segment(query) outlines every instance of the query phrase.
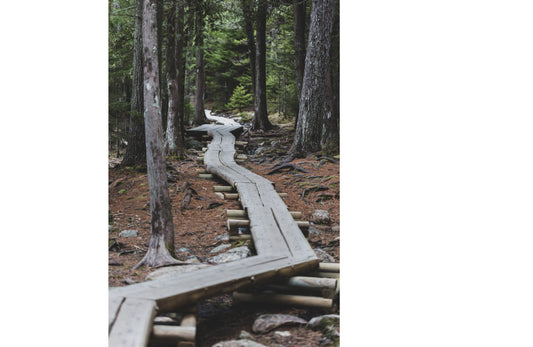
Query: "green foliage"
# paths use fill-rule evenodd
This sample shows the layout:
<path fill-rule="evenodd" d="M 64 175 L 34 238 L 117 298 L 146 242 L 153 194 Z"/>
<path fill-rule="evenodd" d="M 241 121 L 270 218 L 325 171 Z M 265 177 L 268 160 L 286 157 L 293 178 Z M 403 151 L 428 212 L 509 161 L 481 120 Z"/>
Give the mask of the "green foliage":
<path fill-rule="evenodd" d="M 238 109 L 240 113 L 241 112 L 243 108 L 248 106 L 253 103 L 253 95 L 246 92 L 245 88 L 241 85 L 240 85 L 235 88 L 228 104 L 226 104 L 226 107 L 230 109 Z"/>

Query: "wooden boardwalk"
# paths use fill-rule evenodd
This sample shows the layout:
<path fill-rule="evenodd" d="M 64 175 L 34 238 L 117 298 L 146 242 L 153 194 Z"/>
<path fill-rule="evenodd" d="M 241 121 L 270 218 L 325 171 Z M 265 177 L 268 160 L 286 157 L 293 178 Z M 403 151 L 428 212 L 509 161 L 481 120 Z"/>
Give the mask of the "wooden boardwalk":
<path fill-rule="evenodd" d="M 157 312 L 175 312 L 181 308 L 189 306 L 204 298 L 219 295 L 245 287 L 259 285 L 275 280 L 308 272 L 318 268 L 318 260 L 304 236 L 270 181 L 236 164 L 234 160 L 235 152 L 235 133 L 239 133 L 242 129 L 240 125 L 229 119 L 207 115 L 215 123 L 203 125 L 192 130 L 206 133 L 213 137 L 203 160 L 207 171 L 222 178 L 237 190 L 240 201 L 250 220 L 250 229 L 257 255 L 246 259 L 218 265 L 188 273 L 179 274 L 172 278 L 145 282 L 123 287 L 109 289 L 109 346 L 146 346 L 152 330 L 153 319 Z"/>

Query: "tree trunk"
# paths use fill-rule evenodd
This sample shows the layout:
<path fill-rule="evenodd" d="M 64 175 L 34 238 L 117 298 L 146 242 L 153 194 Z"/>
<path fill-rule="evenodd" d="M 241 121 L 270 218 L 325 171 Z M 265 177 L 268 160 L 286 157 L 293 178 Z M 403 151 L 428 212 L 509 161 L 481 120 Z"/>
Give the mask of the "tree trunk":
<path fill-rule="evenodd" d="M 339 37 L 340 33 L 339 26 L 339 5 L 337 2 L 336 7 L 331 40 L 330 59 L 330 70 L 328 82 L 328 90 L 331 95 L 331 117 L 327 118 L 325 123 L 326 131 L 322 140 L 322 146 L 325 152 L 330 155 L 337 154 L 339 151 L 340 138 L 339 133 L 339 121 L 340 117 L 339 104 L 339 80 L 340 76 L 339 65 L 339 55 L 340 51 L 339 42 Z"/>
<path fill-rule="evenodd" d="M 143 93 L 143 58 L 142 23 L 143 0 L 136 0 L 135 28 L 134 41 L 134 46 L 132 86 L 130 123 L 129 128 L 128 143 L 124 157 L 120 165 L 121 167 L 141 165 L 146 165 L 146 159 L 145 130 L 143 115 L 144 104 Z"/>
<path fill-rule="evenodd" d="M 203 42 L 204 30 L 204 17 L 202 0 L 196 0 L 196 9 L 195 13 L 196 21 L 196 80 L 195 103 L 195 107 L 194 124 L 199 125 L 204 124 L 209 122 L 205 115 L 204 104 L 205 69 L 204 62 Z"/>
<path fill-rule="evenodd" d="M 183 159 L 185 156 L 185 143 L 184 108 L 185 98 L 184 100 L 185 92 L 185 71 L 186 63 L 184 55 L 185 40 L 184 31 L 185 0 L 181 0 L 178 4 L 177 31 L 177 37 L 176 60 L 178 76 L 177 77 L 177 85 L 176 116 L 175 121 L 176 137 L 177 155 L 179 159 Z"/>
<path fill-rule="evenodd" d="M 306 6 L 305 1 L 297 0 L 293 0 L 294 4 L 294 47 L 295 51 L 294 60 L 296 80 L 298 101 L 300 101 L 305 64 L 305 28 Z M 297 126 L 298 120 L 298 116 L 295 116 L 295 129 Z M 297 115 L 299 114 L 297 109 Z"/>
<path fill-rule="evenodd" d="M 166 86 L 166 77 L 163 71 L 163 29 L 164 7 L 163 0 L 157 0 L 157 5 L 156 9 L 157 13 L 157 44 L 159 68 L 159 83 L 161 102 L 161 114 L 163 129 L 164 134 L 166 130 L 167 119 L 168 113 L 168 98 Z"/>
<path fill-rule="evenodd" d="M 289 153 L 289 157 L 303 157 L 309 153 L 320 151 L 324 125 L 324 120 L 332 116 L 330 107 L 331 101 L 327 88 L 327 82 L 329 71 L 329 56 L 330 44 L 335 5 L 335 0 L 313 0 L 309 35 L 301 97 L 298 115 L 299 119 L 296 130 L 294 142 Z"/>
<path fill-rule="evenodd" d="M 178 88 L 177 84 L 176 61 L 176 14 L 177 6 L 176 1 L 172 1 L 170 6 L 167 11 L 167 30 L 166 65 L 167 69 L 166 73 L 168 90 L 168 112 L 165 149 L 168 154 L 173 155 L 177 155 L 175 120 L 177 112 Z"/>
<path fill-rule="evenodd" d="M 267 0 L 259 0 L 258 3 L 256 21 L 256 81 L 254 97 L 254 114 L 252 128 L 255 130 L 268 130 L 273 127 L 268 118 L 266 92 L 266 28 L 267 6 Z"/>
<path fill-rule="evenodd" d="M 144 0 L 143 15 L 144 90 L 144 108 L 148 177 L 150 197 L 151 221 L 151 237 L 148 250 L 144 258 L 135 267 L 146 265 L 153 267 L 181 263 L 172 257 L 174 253 L 174 228 L 171 210 L 171 201 L 169 196 L 162 139 L 161 106 L 159 83 L 159 67 L 157 37 L 157 20 L 156 9 L 158 0 Z"/>
<path fill-rule="evenodd" d="M 247 40 L 248 54 L 250 62 L 250 68 L 252 84 L 252 90 L 255 95 L 256 74 L 255 51 L 255 44 L 253 22 L 253 0 L 241 0 L 241 7 L 243 12 L 244 24 Z"/>

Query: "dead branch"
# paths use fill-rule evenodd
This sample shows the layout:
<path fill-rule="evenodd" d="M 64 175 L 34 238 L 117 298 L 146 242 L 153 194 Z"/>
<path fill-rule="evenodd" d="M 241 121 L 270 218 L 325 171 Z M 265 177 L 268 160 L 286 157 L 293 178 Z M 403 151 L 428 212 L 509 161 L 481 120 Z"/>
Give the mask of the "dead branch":
<path fill-rule="evenodd" d="M 287 168 L 291 168 L 305 173 L 309 173 L 310 172 L 294 164 L 284 163 L 281 164 L 277 164 L 279 165 L 273 167 L 269 173 L 266 174 L 269 175 L 270 175 L 282 169 Z"/>

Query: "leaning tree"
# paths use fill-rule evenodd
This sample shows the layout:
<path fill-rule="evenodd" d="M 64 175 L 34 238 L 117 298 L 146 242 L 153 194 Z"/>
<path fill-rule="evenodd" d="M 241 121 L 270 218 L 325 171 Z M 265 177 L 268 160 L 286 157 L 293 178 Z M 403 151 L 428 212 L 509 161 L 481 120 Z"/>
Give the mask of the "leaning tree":
<path fill-rule="evenodd" d="M 148 177 L 150 197 L 151 223 L 151 236 L 148 250 L 145 256 L 134 268 L 144 265 L 152 267 L 182 263 L 171 256 L 174 252 L 174 228 L 171 209 L 171 201 L 169 195 L 166 177 L 161 116 L 161 104 L 159 84 L 159 80 L 157 32 L 156 0 L 143 0 L 143 23 L 144 83 L 144 112 Z"/>
<path fill-rule="evenodd" d="M 307 50 L 306 54 L 304 74 L 299 106 L 298 121 L 293 144 L 289 153 L 289 158 L 302 157 L 309 153 L 320 151 L 324 121 L 331 117 L 331 96 L 328 81 L 329 75 L 330 45 L 335 5 L 335 0 L 313 0 Z"/>

